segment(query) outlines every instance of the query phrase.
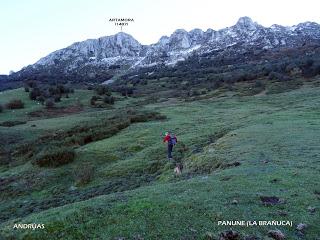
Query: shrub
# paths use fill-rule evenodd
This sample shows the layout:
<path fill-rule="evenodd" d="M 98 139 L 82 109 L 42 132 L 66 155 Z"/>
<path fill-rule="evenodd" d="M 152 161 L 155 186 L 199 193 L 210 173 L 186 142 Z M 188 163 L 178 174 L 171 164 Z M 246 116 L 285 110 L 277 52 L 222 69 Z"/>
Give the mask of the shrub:
<path fill-rule="evenodd" d="M 25 84 L 27 84 L 27 87 L 34 88 L 38 87 L 37 86 L 37 82 L 30 80 L 32 81 L 29 81 Z"/>
<path fill-rule="evenodd" d="M 19 125 L 27 123 L 25 122 L 27 121 L 22 121 L 14 120 L 12 121 L 5 121 L 1 123 L 0 122 L 0 126 L 8 127 L 12 127 L 16 125 Z"/>
<path fill-rule="evenodd" d="M 33 88 L 29 94 L 29 98 L 32 100 L 36 100 L 38 96 L 42 95 L 41 94 L 41 92 L 39 88 Z"/>
<path fill-rule="evenodd" d="M 90 100 L 90 103 L 93 107 L 98 99 L 98 97 L 96 96 L 92 96 Z"/>
<path fill-rule="evenodd" d="M 107 96 L 103 99 L 104 103 L 110 104 L 114 104 L 115 100 L 116 99 L 112 96 Z"/>
<path fill-rule="evenodd" d="M 3 110 L 3 107 L 0 103 L 0 114 Z"/>
<path fill-rule="evenodd" d="M 195 89 L 193 89 L 191 93 L 191 96 L 199 96 L 201 94 L 199 90 Z"/>
<path fill-rule="evenodd" d="M 71 148 L 61 147 L 63 148 L 57 147 L 51 147 L 50 150 L 45 149 L 36 156 L 33 162 L 33 164 L 35 164 L 41 167 L 57 167 L 71 162 L 74 160 L 75 154 L 74 150 Z"/>
<path fill-rule="evenodd" d="M 98 95 L 104 95 L 104 94 L 109 96 L 111 95 L 111 91 L 110 91 L 109 87 L 108 87 L 104 85 L 100 85 L 96 87 L 95 91 L 96 91 Z"/>
<path fill-rule="evenodd" d="M 121 89 L 119 90 L 122 96 L 129 96 L 133 95 L 134 91 L 133 88 L 129 87 L 121 87 L 123 88 L 119 88 Z"/>
<path fill-rule="evenodd" d="M 21 100 L 15 99 L 16 100 L 12 100 L 6 104 L 6 108 L 9 109 L 19 109 L 24 108 L 24 104 Z"/>
<path fill-rule="evenodd" d="M 44 104 L 45 100 L 44 96 L 40 95 L 42 96 L 39 96 L 35 99 L 38 101 L 42 104 Z"/>
<path fill-rule="evenodd" d="M 45 104 L 46 108 L 50 108 L 54 107 L 54 103 L 53 99 L 49 98 L 51 99 L 47 99 L 45 102 Z"/>
<path fill-rule="evenodd" d="M 54 102 L 60 102 L 61 100 L 61 96 L 55 96 L 54 98 Z"/>
<path fill-rule="evenodd" d="M 269 80 L 274 80 L 283 81 L 287 81 L 291 80 L 290 77 L 281 73 L 275 72 L 270 72 L 269 77 L 268 75 Z"/>
<path fill-rule="evenodd" d="M 84 164 L 79 166 L 74 170 L 74 176 L 76 185 L 83 185 L 87 184 L 92 181 L 92 180 L 94 176 L 94 172 L 95 170 L 93 166 L 88 164 Z"/>

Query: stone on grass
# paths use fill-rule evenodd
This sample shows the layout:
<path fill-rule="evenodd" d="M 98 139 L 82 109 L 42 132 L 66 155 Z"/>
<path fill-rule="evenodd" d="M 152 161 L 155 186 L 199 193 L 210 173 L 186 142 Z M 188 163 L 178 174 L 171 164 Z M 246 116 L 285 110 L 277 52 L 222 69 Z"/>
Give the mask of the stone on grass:
<path fill-rule="evenodd" d="M 285 239 L 285 235 L 279 230 L 269 230 L 268 232 L 268 236 L 276 240 L 283 240 Z"/>
<path fill-rule="evenodd" d="M 220 240 L 239 240 L 240 238 L 240 234 L 237 232 L 232 230 L 228 230 L 226 231 L 225 231 L 221 233 L 220 232 L 219 239 Z"/>
<path fill-rule="evenodd" d="M 307 227 L 307 224 L 301 223 L 299 223 L 296 228 L 297 231 L 298 229 L 298 231 L 303 233 Z"/>

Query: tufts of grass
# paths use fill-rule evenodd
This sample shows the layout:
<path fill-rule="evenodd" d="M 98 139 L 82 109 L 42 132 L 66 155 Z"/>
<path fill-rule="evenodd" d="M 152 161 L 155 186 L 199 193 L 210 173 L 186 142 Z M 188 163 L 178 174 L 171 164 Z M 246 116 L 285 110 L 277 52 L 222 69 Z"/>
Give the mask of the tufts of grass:
<path fill-rule="evenodd" d="M 36 155 L 33 161 L 33 165 L 34 163 L 40 167 L 58 167 L 69 163 L 73 161 L 75 156 L 75 151 L 71 148 L 62 147 L 50 146 L 50 148 L 46 148 L 42 150 L 39 154 Z"/>
<path fill-rule="evenodd" d="M 85 163 L 87 164 L 81 164 L 74 169 L 73 173 L 75 180 L 76 187 L 77 186 L 81 186 L 85 185 L 89 183 L 93 180 L 95 171 L 94 165 L 93 167 L 92 164 Z"/>

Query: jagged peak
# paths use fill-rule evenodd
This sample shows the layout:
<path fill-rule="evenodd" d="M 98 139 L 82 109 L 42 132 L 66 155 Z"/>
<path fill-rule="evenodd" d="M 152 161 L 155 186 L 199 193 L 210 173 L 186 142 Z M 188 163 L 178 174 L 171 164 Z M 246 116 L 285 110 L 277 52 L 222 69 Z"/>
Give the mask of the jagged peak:
<path fill-rule="evenodd" d="M 178 29 L 174 31 L 172 35 L 183 34 L 187 34 L 188 32 L 184 29 Z"/>
<path fill-rule="evenodd" d="M 294 26 L 301 27 L 317 27 L 320 25 L 318 23 L 314 22 L 307 21 L 307 22 L 300 23 L 297 25 Z"/>
<path fill-rule="evenodd" d="M 192 33 L 197 33 L 202 32 L 200 33 L 204 32 L 199 28 L 194 28 L 196 29 L 193 29 L 189 32 Z"/>
<path fill-rule="evenodd" d="M 133 38 L 130 34 L 123 32 L 119 32 L 113 35 L 110 36 L 121 37 Z"/>
<path fill-rule="evenodd" d="M 254 22 L 253 21 L 250 17 L 244 16 L 245 17 L 240 17 L 235 25 L 235 27 L 238 27 L 247 29 L 251 30 L 255 30 L 259 25 L 258 23 Z"/>
<path fill-rule="evenodd" d="M 198 28 L 194 28 L 196 29 L 192 29 L 189 33 L 189 34 L 194 35 L 201 35 L 205 33 L 200 29 Z"/>
<path fill-rule="evenodd" d="M 247 16 L 243 16 L 245 17 L 240 17 L 237 22 L 236 25 L 250 25 L 254 24 L 253 20 L 249 17 Z"/>

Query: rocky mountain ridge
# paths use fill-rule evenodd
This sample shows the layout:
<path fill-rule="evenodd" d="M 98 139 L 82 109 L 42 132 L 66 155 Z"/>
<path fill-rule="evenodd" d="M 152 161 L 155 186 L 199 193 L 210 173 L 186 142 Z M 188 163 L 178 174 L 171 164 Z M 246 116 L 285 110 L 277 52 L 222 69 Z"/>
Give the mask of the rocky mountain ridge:
<path fill-rule="evenodd" d="M 105 71 L 114 66 L 121 68 L 124 67 L 126 70 L 153 66 L 161 64 L 168 65 L 175 65 L 177 62 L 186 60 L 190 55 L 201 55 L 224 50 L 236 46 L 240 53 L 245 48 L 271 49 L 300 46 L 309 42 L 315 42 L 320 43 L 320 25 L 313 22 L 306 22 L 290 27 L 286 27 L 279 25 L 273 25 L 270 27 L 265 27 L 255 22 L 250 17 L 241 17 L 234 26 L 229 27 L 218 30 L 209 29 L 205 32 L 200 29 L 194 29 L 189 32 L 183 29 L 178 29 L 169 36 L 163 36 L 157 43 L 149 45 L 143 45 L 130 35 L 123 32 L 118 33 L 114 35 L 74 43 L 70 46 L 56 51 L 41 59 L 34 64 L 26 67 L 16 74 L 21 77 L 36 72 L 44 72 L 48 73 L 57 72 L 60 74 L 71 75 L 76 73 L 87 74 L 94 78 L 99 71 Z"/>

